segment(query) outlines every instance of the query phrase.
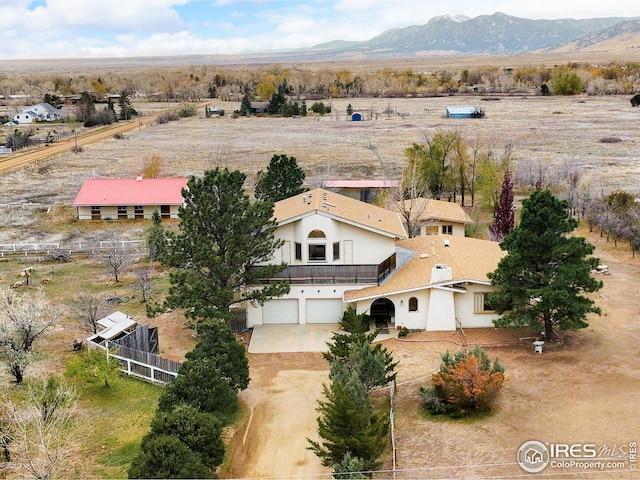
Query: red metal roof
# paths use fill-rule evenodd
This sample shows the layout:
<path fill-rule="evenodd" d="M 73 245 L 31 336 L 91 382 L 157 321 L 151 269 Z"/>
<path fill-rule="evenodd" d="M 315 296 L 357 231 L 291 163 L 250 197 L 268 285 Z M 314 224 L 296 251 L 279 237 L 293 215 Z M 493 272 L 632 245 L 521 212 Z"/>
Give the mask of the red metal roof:
<path fill-rule="evenodd" d="M 329 180 L 325 182 L 325 188 L 392 188 L 398 186 L 398 180 Z"/>
<path fill-rule="evenodd" d="M 102 178 L 98 179 L 89 179 L 84 182 L 73 204 L 75 206 L 117 206 L 140 205 L 180 205 L 183 201 L 181 190 L 186 187 L 188 178 L 144 178 L 139 180 L 134 178 L 114 179 Z"/>

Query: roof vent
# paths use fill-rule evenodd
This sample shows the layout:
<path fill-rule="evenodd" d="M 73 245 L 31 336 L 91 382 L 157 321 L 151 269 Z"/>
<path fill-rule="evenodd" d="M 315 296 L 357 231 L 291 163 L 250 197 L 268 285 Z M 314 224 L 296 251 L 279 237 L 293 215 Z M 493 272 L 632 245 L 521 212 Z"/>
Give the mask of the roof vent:
<path fill-rule="evenodd" d="M 143 177 L 141 173 L 140 173 L 136 176 L 136 180 L 138 181 L 142 181 Z"/>

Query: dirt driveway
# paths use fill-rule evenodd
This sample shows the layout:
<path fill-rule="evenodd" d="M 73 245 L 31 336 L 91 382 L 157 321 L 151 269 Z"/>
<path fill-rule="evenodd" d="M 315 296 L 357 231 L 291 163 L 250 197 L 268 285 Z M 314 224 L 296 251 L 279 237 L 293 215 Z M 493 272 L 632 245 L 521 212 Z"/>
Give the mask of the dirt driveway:
<path fill-rule="evenodd" d="M 638 367 L 640 332 L 638 325 L 640 259 L 632 259 L 625 247 L 616 250 L 597 235 L 589 239 L 598 246 L 597 255 L 611 268 L 611 274 L 602 277 L 606 285 L 596 296 L 604 315 L 591 319 L 589 329 L 565 334 L 565 344 L 546 345 L 543 355 L 535 354 L 529 340 L 518 340 L 528 332 L 496 329 L 467 331 L 468 343 L 481 343 L 506 366 L 508 381 L 496 412 L 491 416 L 474 420 L 447 421 L 427 417 L 421 409 L 417 391 L 420 385 L 427 385 L 430 374 L 438 368 L 440 352 L 459 349 L 460 336 L 450 333 L 419 333 L 409 337 L 410 341 L 390 340 L 385 343 L 399 361 L 396 417 L 398 478 L 461 478 L 495 476 L 510 478 L 524 474 L 516 462 L 516 453 L 521 443 L 533 439 L 550 443 L 595 443 L 599 447 L 619 448 L 631 441 L 640 441 L 637 410 L 640 403 L 640 374 Z M 327 365 L 319 353 L 283 353 L 279 354 L 249 354 L 252 384 L 241 396 L 249 412 L 230 439 L 230 466 L 221 472 L 221 478 L 301 477 L 329 478 L 329 472 L 307 448 L 307 437 L 316 438 L 317 399 L 322 397 L 322 383 L 327 381 Z M 566 469 L 543 471 L 548 476 L 558 475 L 564 478 L 584 478 L 586 472 Z M 589 478 L 634 478 L 630 472 L 590 472 Z M 384 467 L 391 468 L 390 454 Z M 383 391 L 380 395 L 386 401 L 388 393 Z"/>

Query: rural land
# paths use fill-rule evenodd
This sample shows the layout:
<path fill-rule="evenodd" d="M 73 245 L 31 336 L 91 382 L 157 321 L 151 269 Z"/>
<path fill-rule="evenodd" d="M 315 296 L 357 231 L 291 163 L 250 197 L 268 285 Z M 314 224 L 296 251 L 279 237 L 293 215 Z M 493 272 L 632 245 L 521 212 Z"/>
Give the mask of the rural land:
<path fill-rule="evenodd" d="M 389 179 L 405 163 L 405 150 L 444 131 L 457 131 L 469 146 L 501 152 L 509 150 L 520 202 L 538 183 L 556 193 L 566 191 L 567 172 L 579 172 L 581 188 L 594 199 L 620 190 L 640 198 L 640 110 L 629 102 L 640 87 L 607 95 L 604 80 L 592 94 L 541 95 L 539 87 L 525 83 L 509 91 L 434 91 L 430 93 L 365 96 L 327 95 L 307 100 L 308 105 L 322 101 L 332 111 L 308 116 L 234 115 L 241 107 L 242 96 L 208 98 L 203 94 L 190 101 L 195 115 L 159 123 L 156 117 L 184 105 L 185 101 L 132 98 L 140 119 L 87 130 L 73 123 L 36 124 L 35 137 L 54 129 L 60 140 L 0 156 L 0 248 L 24 244 L 54 245 L 97 241 L 114 233 L 124 240 L 143 240 L 150 222 L 143 220 L 102 222 L 77 220 L 73 201 L 84 181 L 90 178 L 135 178 L 154 157 L 164 176 L 198 176 L 219 166 L 247 173 L 247 189 L 252 192 L 259 171 L 265 171 L 273 155 L 293 156 L 305 172 L 307 186 L 322 186 L 329 179 Z M 529 330 L 503 328 L 468 330 L 464 339 L 459 332 L 415 332 L 383 342 L 398 363 L 394 405 L 395 450 L 390 443 L 377 478 L 514 478 L 526 475 L 515 459 L 519 448 L 527 440 L 561 444 L 591 444 L 610 449 L 611 458 L 639 439 L 637 407 L 640 403 L 639 347 L 640 259 L 626 241 L 617 241 L 583 220 L 576 232 L 595 246 L 595 254 L 610 270 L 599 278 L 605 286 L 591 296 L 603 314 L 589 314 L 587 329 L 561 333 L 563 341 L 546 345 L 543 354 L 534 353 Z M 331 472 L 308 448 L 308 438 L 318 440 L 316 406 L 329 379 L 329 367 L 321 352 L 247 354 L 252 382 L 239 394 L 242 410 L 225 431 L 226 457 L 217 473 L 220 478 L 331 478 Z M 245 71 L 247 77 L 282 79 L 284 71 L 305 71 L 309 78 L 339 71 L 355 75 L 371 72 L 427 72 L 435 78 L 447 70 L 457 79 L 464 70 L 490 72 L 496 77 L 512 77 L 515 70 L 551 69 L 571 63 L 587 70 L 635 55 L 614 45 L 611 51 L 561 54 L 380 60 L 338 62 L 201 65 L 172 58 L 162 65 L 131 61 L 106 62 L 84 60 L 69 68 L 55 62 L 23 62 L 6 75 L 13 82 L 20 78 L 73 78 L 90 87 L 91 79 L 181 72 L 182 78 Z M 70 262 L 42 261 L 40 253 L 0 257 L 0 285 L 11 287 L 25 267 L 33 267 L 31 290 L 42 289 L 50 302 L 67 307 L 58 325 L 43 338 L 42 352 L 26 372 L 29 379 L 64 373 L 66 363 L 78 353 L 72 350 L 72 340 L 86 336 L 72 307 L 81 293 L 95 293 L 122 301 L 115 308 L 159 329 L 160 354 L 180 362 L 195 344 L 194 331 L 185 327 L 185 316 L 178 310 L 147 319 L 136 281 L 136 262 L 118 283 L 92 256 L 79 255 Z M 162 387 L 127 378 L 108 389 L 86 387 L 78 401 L 79 420 L 58 474 L 58 478 L 124 478 L 150 423 Z M 478 344 L 505 366 L 506 381 L 494 411 L 483 416 L 450 420 L 428 414 L 421 405 L 419 388 L 430 384 L 431 374 L 438 370 L 442 353 Z M 589 471 L 569 466 L 540 474 L 547 478 L 638 478 L 636 471 Z M 464 205 L 478 226 L 471 233 L 485 239 L 488 214 L 479 198 L 475 205 Z M 168 271 L 157 265 L 149 297 L 160 302 L 168 289 Z M 483 118 L 456 119 L 445 117 L 446 108 L 471 105 L 483 110 Z M 373 391 L 375 405 L 389 410 L 389 388 Z M 1 375 L 0 384 L 5 391 L 17 392 L 8 372 Z M 4 101 L 0 115 L 13 115 L 16 106 Z M 205 108 L 224 109 L 224 115 L 206 115 Z M 347 110 L 362 113 L 362 121 L 353 121 Z M 15 127 L 1 126 L 0 139 Z M 250 331 L 237 337 L 248 346 Z M 19 478 L 15 472 L 6 471 L 0 478 Z M 20 155 L 20 165 L 8 164 Z"/>

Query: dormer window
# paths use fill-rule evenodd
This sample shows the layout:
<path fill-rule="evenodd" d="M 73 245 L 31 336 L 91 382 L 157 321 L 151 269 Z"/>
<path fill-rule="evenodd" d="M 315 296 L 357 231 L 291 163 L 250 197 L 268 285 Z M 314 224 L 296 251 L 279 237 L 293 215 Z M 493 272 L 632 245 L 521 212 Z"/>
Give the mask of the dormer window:
<path fill-rule="evenodd" d="M 308 238 L 309 239 L 308 246 L 308 258 L 310 262 L 322 262 L 327 260 L 326 253 L 326 235 L 320 230 L 314 230 L 309 233 Z"/>

